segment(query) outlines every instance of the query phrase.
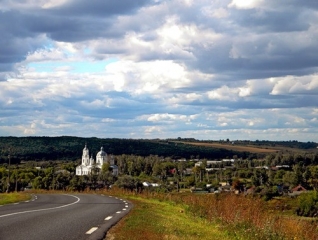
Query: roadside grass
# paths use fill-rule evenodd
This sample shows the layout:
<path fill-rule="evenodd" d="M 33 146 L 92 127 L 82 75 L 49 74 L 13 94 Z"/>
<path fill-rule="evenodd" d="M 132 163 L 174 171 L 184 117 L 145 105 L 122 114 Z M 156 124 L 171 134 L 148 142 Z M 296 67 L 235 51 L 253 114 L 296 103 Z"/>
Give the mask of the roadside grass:
<path fill-rule="evenodd" d="M 210 239 L 263 240 L 287 240 L 291 239 L 308 240 L 318 240 L 318 229 L 316 220 L 305 220 L 285 212 L 286 209 L 275 210 L 262 199 L 250 196 L 244 196 L 232 194 L 222 194 L 218 195 L 204 194 L 174 193 L 162 194 L 164 193 L 146 192 L 140 193 L 123 191 L 112 189 L 108 194 L 120 196 L 124 198 L 132 200 L 136 205 L 128 217 L 123 219 L 120 224 L 112 229 L 109 236 L 109 240 L 114 239 Z"/>
<path fill-rule="evenodd" d="M 17 202 L 29 200 L 32 197 L 29 194 L 25 193 L 19 193 L 13 192 L 15 193 L 1 193 L 0 196 L 0 205 L 10 204 L 11 203 L 15 203 Z"/>
<path fill-rule="evenodd" d="M 166 201 L 161 201 L 154 199 L 147 199 L 139 197 L 128 197 L 128 199 L 134 203 L 134 207 L 128 215 L 112 228 L 110 230 L 107 234 L 106 239 L 109 240 L 115 239 L 122 240 L 135 240 L 144 239 L 155 240 L 159 239 L 174 240 L 181 239 L 202 240 L 209 239 L 220 240 L 233 239 L 228 236 L 227 232 L 219 228 L 217 224 L 210 223 L 206 220 L 202 218 L 194 217 L 186 213 L 185 209 L 181 205 Z"/>

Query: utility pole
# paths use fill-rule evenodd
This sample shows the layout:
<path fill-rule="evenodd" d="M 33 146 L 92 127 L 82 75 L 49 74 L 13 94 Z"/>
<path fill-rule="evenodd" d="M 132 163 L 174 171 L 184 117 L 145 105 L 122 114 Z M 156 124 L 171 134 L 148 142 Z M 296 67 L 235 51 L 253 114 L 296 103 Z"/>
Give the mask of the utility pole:
<path fill-rule="evenodd" d="M 10 167 L 11 159 L 10 152 L 11 152 L 9 147 L 8 164 L 9 162 L 8 169 L 8 177 L 7 184 L 7 188 L 6 192 L 9 193 L 10 189 Z"/>
<path fill-rule="evenodd" d="M 15 181 L 15 192 L 19 191 L 18 190 L 17 188 L 18 186 L 18 168 L 19 168 L 17 163 L 16 168 Z"/>

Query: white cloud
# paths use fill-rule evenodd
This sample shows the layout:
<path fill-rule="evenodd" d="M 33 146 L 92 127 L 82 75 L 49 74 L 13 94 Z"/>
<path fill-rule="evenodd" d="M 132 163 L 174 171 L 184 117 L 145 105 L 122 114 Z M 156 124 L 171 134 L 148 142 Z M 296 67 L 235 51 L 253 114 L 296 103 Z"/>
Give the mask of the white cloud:
<path fill-rule="evenodd" d="M 236 100 L 236 96 L 238 92 L 237 89 L 233 89 L 227 86 L 222 86 L 222 87 L 215 90 L 210 91 L 207 93 L 209 98 L 212 99 L 219 100 L 234 101 Z"/>
<path fill-rule="evenodd" d="M 119 62 L 112 63 L 106 66 L 106 73 L 109 74 L 106 79 L 112 80 L 116 91 L 126 91 L 134 94 L 153 93 L 157 94 L 162 92 L 168 89 L 172 89 L 177 88 L 186 87 L 190 81 L 187 77 L 187 73 L 183 66 L 180 65 L 171 61 L 156 61 L 144 62 L 122 61 L 117 61 Z"/>
<path fill-rule="evenodd" d="M 41 6 L 46 9 L 47 8 L 52 8 L 60 6 L 64 4 L 70 0 L 51 0 L 49 1 L 44 1 L 46 2 L 42 5 Z"/>
<path fill-rule="evenodd" d="M 227 6 L 231 7 L 235 7 L 239 9 L 248 9 L 257 7 L 261 5 L 263 1 L 264 0 L 232 0 L 232 2 Z"/>
<path fill-rule="evenodd" d="M 5 1 L 1 3 L 2 35 L 0 43 L 7 48 L 0 50 L 0 131 L 2 135 L 72 135 L 106 137 L 193 137 L 201 139 L 292 139 L 317 141 L 318 60 L 316 39 L 318 35 L 317 8 L 313 3 L 291 1 L 287 7 L 279 1 L 233 0 L 222 1 L 192 0 L 136 2 L 124 1 L 105 8 L 107 2 L 93 2 L 88 6 L 85 1 L 76 2 L 77 6 L 70 11 L 73 1 Z"/>
<path fill-rule="evenodd" d="M 166 113 L 162 114 L 155 114 L 140 116 L 139 120 L 140 119 L 144 119 L 151 122 L 158 122 L 171 121 L 178 122 L 180 121 L 185 122 L 189 122 L 197 117 L 195 116 L 197 115 L 189 115 L 191 116 L 176 114 L 171 114 Z"/>
<path fill-rule="evenodd" d="M 293 76 L 288 76 L 279 78 L 271 79 L 271 81 L 275 83 L 275 84 L 271 92 L 271 94 L 275 95 L 282 94 L 287 94 L 291 93 L 295 94 L 304 93 L 318 93 L 318 81 L 316 73 L 315 75 L 303 76 L 299 77 Z"/>

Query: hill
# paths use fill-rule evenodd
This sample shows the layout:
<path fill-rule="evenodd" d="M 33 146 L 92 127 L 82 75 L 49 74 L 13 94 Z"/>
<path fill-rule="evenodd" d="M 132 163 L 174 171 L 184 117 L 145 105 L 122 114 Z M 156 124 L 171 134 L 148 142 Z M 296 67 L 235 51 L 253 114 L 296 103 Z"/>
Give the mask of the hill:
<path fill-rule="evenodd" d="M 0 137 L 0 163 L 6 162 L 9 154 L 11 155 L 11 161 L 14 162 L 33 160 L 39 161 L 40 160 L 77 160 L 81 158 L 83 148 L 87 143 L 91 154 L 95 155 L 102 146 L 108 154 L 120 155 L 122 154 L 146 156 L 153 155 L 157 155 L 163 157 L 170 157 L 174 159 L 183 158 L 191 159 L 199 156 L 200 158 L 219 159 L 229 157 L 236 155 L 240 157 L 246 158 L 248 154 L 247 152 L 239 152 L 232 150 L 214 148 L 203 146 L 188 145 L 181 142 L 178 143 L 166 140 L 122 139 L 113 138 L 109 139 L 95 138 L 85 138 L 65 136 L 59 137 Z"/>
<path fill-rule="evenodd" d="M 12 163 L 22 161 L 34 160 L 38 161 L 43 160 L 69 160 L 74 161 L 81 158 L 83 147 L 87 144 L 90 150 L 90 153 L 94 155 L 103 147 L 108 154 L 119 155 L 123 154 L 144 156 L 155 155 L 162 157 L 170 157 L 174 159 L 184 158 L 188 159 L 199 158 L 214 159 L 231 158 L 235 155 L 244 159 L 249 158 L 249 159 L 261 157 L 271 153 L 297 151 L 317 151 L 317 144 L 312 142 L 305 143 L 294 141 L 279 142 L 269 141 L 237 141 L 233 142 L 227 141 L 201 141 L 193 139 L 168 139 L 164 140 L 158 139 L 131 139 L 103 138 L 86 138 L 67 136 L 59 137 L 0 137 L 0 163 L 7 162 L 8 155 L 11 154 Z"/>

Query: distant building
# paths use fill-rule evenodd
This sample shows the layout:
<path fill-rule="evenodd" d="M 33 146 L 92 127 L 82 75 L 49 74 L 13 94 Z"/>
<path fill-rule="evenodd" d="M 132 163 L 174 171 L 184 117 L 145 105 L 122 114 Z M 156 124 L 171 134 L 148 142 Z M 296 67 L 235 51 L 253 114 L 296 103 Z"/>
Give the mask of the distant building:
<path fill-rule="evenodd" d="M 113 155 L 111 156 L 109 161 L 107 153 L 104 150 L 102 146 L 101 149 L 97 154 L 96 157 L 96 162 L 93 157 L 94 156 L 89 157 L 89 150 L 86 144 L 83 150 L 82 159 L 81 165 L 77 166 L 76 169 L 76 175 L 82 176 L 91 174 L 94 169 L 96 172 L 100 172 L 102 168 L 103 164 L 107 163 L 109 162 L 111 170 L 112 168 L 113 175 L 117 176 L 118 174 L 118 168 L 115 164 Z"/>

